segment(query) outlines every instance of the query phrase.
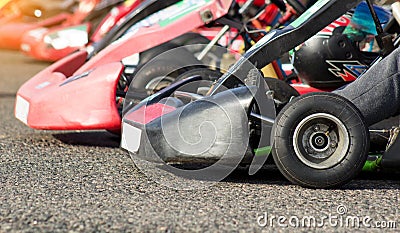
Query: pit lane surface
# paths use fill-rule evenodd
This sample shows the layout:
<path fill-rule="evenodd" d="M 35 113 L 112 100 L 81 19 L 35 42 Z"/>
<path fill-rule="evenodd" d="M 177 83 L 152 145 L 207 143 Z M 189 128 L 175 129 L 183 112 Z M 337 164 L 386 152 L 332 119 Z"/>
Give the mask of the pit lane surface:
<path fill-rule="evenodd" d="M 282 223 L 289 224 L 288 219 L 301 219 L 306 216 L 313 217 L 320 223 L 322 218 L 330 215 L 339 219 L 347 216 L 356 217 L 361 220 L 367 216 L 371 219 L 370 223 L 395 221 L 400 229 L 399 206 L 400 180 L 397 175 L 374 175 L 364 174 L 341 189 L 329 190 L 318 190 L 304 189 L 290 184 L 274 169 L 263 170 L 254 176 L 248 176 L 243 169 L 235 172 L 222 182 L 202 190 L 186 191 L 173 190 L 160 185 L 148 178 L 135 167 L 128 154 L 119 148 L 119 140 L 106 132 L 63 132 L 37 131 L 28 128 L 13 117 L 13 108 L 16 92 L 20 84 L 49 64 L 34 61 L 21 55 L 17 52 L 0 51 L 0 232 L 63 231 L 81 232 L 94 231 L 156 231 L 160 232 L 201 231 L 237 231 L 241 232 L 278 231 L 294 231 L 293 227 L 280 227 L 276 218 L 284 216 L 287 220 Z M 340 225 L 340 221 L 324 222 L 323 231 L 343 231 L 355 230 L 352 226 Z M 268 224 L 262 227 L 256 222 L 264 223 L 266 212 L 268 216 Z M 301 227 L 296 230 L 308 231 L 322 228 L 307 228 Z M 361 224 L 361 230 L 369 230 Z"/>

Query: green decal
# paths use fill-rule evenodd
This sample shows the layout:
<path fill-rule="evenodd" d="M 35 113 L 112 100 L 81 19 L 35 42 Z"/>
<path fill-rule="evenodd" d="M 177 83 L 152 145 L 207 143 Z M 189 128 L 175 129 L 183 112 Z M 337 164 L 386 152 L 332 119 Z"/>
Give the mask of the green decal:
<path fill-rule="evenodd" d="M 369 158 L 365 163 L 362 169 L 363 171 L 372 172 L 377 171 L 377 170 L 380 166 L 380 164 L 382 159 L 382 155 L 369 155 L 368 158 Z"/>
<path fill-rule="evenodd" d="M 267 146 L 267 147 L 258 148 L 254 150 L 255 156 L 265 156 L 269 155 L 272 149 L 272 147 L 271 146 Z"/>
<path fill-rule="evenodd" d="M 159 22 L 160 27 L 164 27 L 172 23 L 186 15 L 194 11 L 203 6 L 207 3 L 211 1 L 212 0 L 203 0 L 201 1 L 188 1 L 190 2 L 184 1 L 180 2 L 176 4 L 177 9 L 178 8 L 182 8 L 183 9 L 179 9 L 179 13 L 175 15 L 173 15 Z"/>
<path fill-rule="evenodd" d="M 317 2 L 306 11 L 298 18 L 289 25 L 293 26 L 295 28 L 299 26 L 307 20 L 316 12 L 328 3 L 331 0 L 320 0 Z"/>
<path fill-rule="evenodd" d="M 78 31 L 87 32 L 88 30 L 88 28 L 86 24 L 82 24 L 82 25 L 73 26 L 56 31 L 48 35 L 51 39 L 54 39 L 60 37 L 60 32 L 68 32 Z"/>

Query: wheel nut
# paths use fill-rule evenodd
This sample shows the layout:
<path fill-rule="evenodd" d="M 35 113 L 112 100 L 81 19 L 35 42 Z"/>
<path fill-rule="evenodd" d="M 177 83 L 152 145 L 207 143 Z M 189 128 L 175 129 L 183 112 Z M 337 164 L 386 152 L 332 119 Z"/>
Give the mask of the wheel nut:
<path fill-rule="evenodd" d="M 332 148 L 338 147 L 337 146 L 337 142 L 336 141 L 332 141 L 330 145 Z"/>
<path fill-rule="evenodd" d="M 306 149 L 307 153 L 312 154 L 314 153 L 314 150 L 312 148 L 308 148 Z"/>
<path fill-rule="evenodd" d="M 317 131 L 316 132 L 320 130 L 320 127 L 317 125 L 315 125 L 313 129 L 315 130 L 313 131 Z"/>

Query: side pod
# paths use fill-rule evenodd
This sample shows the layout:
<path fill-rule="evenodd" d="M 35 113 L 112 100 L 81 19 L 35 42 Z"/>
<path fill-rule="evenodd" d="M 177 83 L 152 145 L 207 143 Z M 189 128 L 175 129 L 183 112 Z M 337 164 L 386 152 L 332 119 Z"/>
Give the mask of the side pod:
<path fill-rule="evenodd" d="M 255 91 L 258 87 L 252 86 L 250 87 L 241 87 L 215 94 L 176 108 L 161 101 L 157 103 L 132 110 L 125 115 L 123 121 L 122 147 L 139 156 L 147 160 L 158 162 L 205 162 L 210 163 L 220 159 L 223 163 L 237 163 L 237 161 L 242 161 L 245 155 L 251 155 L 248 150 L 249 134 L 248 116 Z"/>

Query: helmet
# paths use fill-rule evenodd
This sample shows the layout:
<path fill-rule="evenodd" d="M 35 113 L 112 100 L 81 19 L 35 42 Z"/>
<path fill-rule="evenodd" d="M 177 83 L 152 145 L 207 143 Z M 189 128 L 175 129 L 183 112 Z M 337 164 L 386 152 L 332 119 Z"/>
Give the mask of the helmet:
<path fill-rule="evenodd" d="M 366 70 L 368 66 L 378 55 L 377 53 L 362 52 L 347 35 L 340 33 L 335 33 L 328 38 L 320 36 L 314 37 L 308 41 L 297 50 L 292 58 L 292 62 L 295 70 L 301 80 L 305 83 L 316 88 L 338 88 L 349 82 L 353 81 L 362 73 Z"/>
<path fill-rule="evenodd" d="M 353 20 L 357 13 L 358 6 L 355 11 L 344 15 L 317 34 L 295 50 L 292 54 L 291 61 L 298 76 L 303 82 L 313 87 L 318 88 L 336 89 L 354 80 L 366 70 L 372 62 L 379 54 L 374 52 L 366 51 L 360 49 L 366 38 L 372 38 L 367 36 L 368 33 L 363 33 L 354 29 L 354 24 Z M 344 32 L 350 27 L 352 28 L 351 33 Z"/>

